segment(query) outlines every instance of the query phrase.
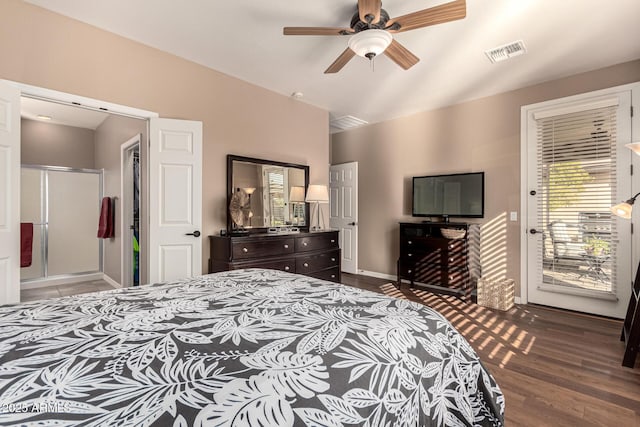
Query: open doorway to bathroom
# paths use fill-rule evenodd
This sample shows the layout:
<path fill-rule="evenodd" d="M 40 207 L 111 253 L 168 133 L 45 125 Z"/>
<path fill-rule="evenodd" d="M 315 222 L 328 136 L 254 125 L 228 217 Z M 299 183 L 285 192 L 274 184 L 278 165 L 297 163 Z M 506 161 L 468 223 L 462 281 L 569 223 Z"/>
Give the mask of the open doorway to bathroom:
<path fill-rule="evenodd" d="M 125 254 L 122 248 L 123 236 L 121 229 L 123 218 L 120 212 L 123 201 L 121 174 L 121 143 L 136 135 L 139 141 L 147 137 L 147 120 L 79 107 L 24 95 L 21 100 L 21 160 L 23 175 L 21 190 L 22 200 L 39 200 L 32 208 L 37 215 L 26 214 L 27 205 L 22 205 L 21 221 L 33 223 L 32 257 L 30 266 L 21 268 L 21 301 L 27 301 L 111 289 L 135 284 L 123 278 L 122 266 L 130 253 Z M 97 238 L 102 197 L 109 197 L 112 202 L 113 233 L 111 237 Z M 138 260 L 137 279 L 144 280 L 146 276 L 144 260 Z M 139 143 L 137 151 L 137 168 L 146 167 Z M 136 232 L 139 241 L 144 238 L 146 231 L 138 225 Z M 138 192 L 138 216 L 141 212 L 140 196 Z M 53 209 L 57 209 L 55 225 Z M 34 186 L 25 185 L 32 182 Z"/>

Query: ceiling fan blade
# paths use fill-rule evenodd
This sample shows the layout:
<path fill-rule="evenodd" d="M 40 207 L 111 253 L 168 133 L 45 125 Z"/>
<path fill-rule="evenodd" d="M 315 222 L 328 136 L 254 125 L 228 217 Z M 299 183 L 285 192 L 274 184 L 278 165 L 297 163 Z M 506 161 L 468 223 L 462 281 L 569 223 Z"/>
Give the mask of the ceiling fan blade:
<path fill-rule="evenodd" d="M 358 0 L 358 8 L 360 20 L 363 22 L 373 24 L 378 23 L 380 19 L 381 4 L 381 0 Z M 370 22 L 367 18 L 368 15 L 372 16 Z"/>
<path fill-rule="evenodd" d="M 347 48 L 327 69 L 324 73 L 326 74 L 335 73 L 339 71 L 355 56 L 355 52 L 349 48 Z"/>
<path fill-rule="evenodd" d="M 390 32 L 401 32 L 443 23 L 466 18 L 466 0 L 457 0 L 437 6 L 394 18 L 388 21 L 387 28 Z M 399 26 L 399 28 L 393 28 Z"/>
<path fill-rule="evenodd" d="M 401 44 L 394 39 L 384 52 L 387 56 L 401 67 L 406 70 L 410 68 L 418 62 L 419 62 L 419 58 L 412 53 Z"/>
<path fill-rule="evenodd" d="M 350 28 L 343 28 L 321 27 L 283 27 L 283 35 L 314 35 L 312 36 L 321 35 L 341 35 L 350 34 L 354 32 L 354 30 Z"/>

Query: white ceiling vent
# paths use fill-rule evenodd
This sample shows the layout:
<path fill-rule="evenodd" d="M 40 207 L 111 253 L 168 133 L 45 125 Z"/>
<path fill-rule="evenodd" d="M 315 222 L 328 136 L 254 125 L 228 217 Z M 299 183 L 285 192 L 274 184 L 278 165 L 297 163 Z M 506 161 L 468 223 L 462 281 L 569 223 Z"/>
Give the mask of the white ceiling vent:
<path fill-rule="evenodd" d="M 349 129 L 361 126 L 369 123 L 368 122 L 353 116 L 347 115 L 334 119 L 330 121 L 330 128 L 340 131 Z"/>
<path fill-rule="evenodd" d="M 524 44 L 522 40 L 518 40 L 504 45 L 493 48 L 485 51 L 485 53 L 491 62 L 494 63 L 506 60 L 519 55 L 526 53 L 526 49 Z"/>

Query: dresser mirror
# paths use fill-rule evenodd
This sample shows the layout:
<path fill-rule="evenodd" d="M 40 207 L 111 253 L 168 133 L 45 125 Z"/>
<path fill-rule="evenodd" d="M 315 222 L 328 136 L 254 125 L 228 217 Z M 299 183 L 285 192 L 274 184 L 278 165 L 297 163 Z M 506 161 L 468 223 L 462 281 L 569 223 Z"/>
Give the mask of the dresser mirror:
<path fill-rule="evenodd" d="M 308 230 L 308 204 L 304 202 L 309 176 L 309 166 L 231 155 L 227 155 L 227 229 L 231 232 L 242 230 L 251 230 L 251 232 L 266 232 L 269 228 L 280 227 L 296 227 L 302 230 Z"/>

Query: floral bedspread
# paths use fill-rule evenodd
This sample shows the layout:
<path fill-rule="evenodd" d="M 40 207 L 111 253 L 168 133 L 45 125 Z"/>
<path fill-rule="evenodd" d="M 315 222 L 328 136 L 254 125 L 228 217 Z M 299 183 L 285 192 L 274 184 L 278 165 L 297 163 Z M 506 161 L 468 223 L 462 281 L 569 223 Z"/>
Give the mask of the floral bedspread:
<path fill-rule="evenodd" d="M 169 283 L 81 295 L 24 304 L 0 306 L 0 425 L 175 426 L 502 426 L 505 403 L 501 391 L 466 340 L 438 312 L 423 305 L 317 279 L 272 270 L 250 269 L 213 274 Z"/>

